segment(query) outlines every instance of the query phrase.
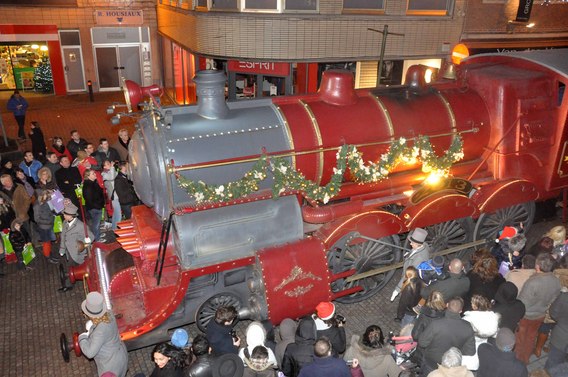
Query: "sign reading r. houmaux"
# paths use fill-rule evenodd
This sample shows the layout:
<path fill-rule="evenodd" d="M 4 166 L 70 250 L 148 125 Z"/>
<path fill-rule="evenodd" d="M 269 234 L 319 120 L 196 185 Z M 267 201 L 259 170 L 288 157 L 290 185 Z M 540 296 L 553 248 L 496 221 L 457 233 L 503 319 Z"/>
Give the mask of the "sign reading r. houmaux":
<path fill-rule="evenodd" d="M 95 12 L 96 24 L 107 24 L 134 25 L 138 25 L 143 24 L 143 10 L 96 10 Z"/>

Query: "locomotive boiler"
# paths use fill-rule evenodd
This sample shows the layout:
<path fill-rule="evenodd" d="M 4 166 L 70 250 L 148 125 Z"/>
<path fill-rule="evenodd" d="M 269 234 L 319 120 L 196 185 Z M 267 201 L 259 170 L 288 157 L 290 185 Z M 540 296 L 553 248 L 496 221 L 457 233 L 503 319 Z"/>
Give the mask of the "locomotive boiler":
<path fill-rule="evenodd" d="M 424 227 L 435 250 L 493 237 L 506 225 L 522 223 L 528 229 L 534 218 L 535 202 L 557 197 L 568 185 L 567 124 L 568 101 L 564 93 L 568 78 L 568 49 L 473 56 L 457 67 L 455 76 L 424 84 L 422 66 L 411 67 L 404 86 L 354 90 L 352 74 L 344 71 L 325 71 L 318 94 L 229 102 L 225 102 L 223 72 L 203 70 L 196 75 L 198 102 L 195 106 L 160 107 L 153 97 L 157 90 L 126 83 L 127 100 L 134 108 L 146 97 L 130 146 L 130 175 L 143 205 L 133 208 L 133 218 L 120 224 L 116 244 L 95 243 L 85 264 L 69 271 L 73 280 L 83 279 L 90 290 L 99 290 L 117 318 L 122 337 L 132 349 L 164 340 L 174 328 L 195 322 L 202 330 L 220 305 L 236 305 L 242 318 L 267 319 L 277 323 L 286 317 L 297 317 L 310 313 L 321 300 L 352 302 L 366 299 L 386 285 L 395 271 L 384 271 L 353 280 L 348 277 L 400 262 L 405 234 L 414 227 Z"/>

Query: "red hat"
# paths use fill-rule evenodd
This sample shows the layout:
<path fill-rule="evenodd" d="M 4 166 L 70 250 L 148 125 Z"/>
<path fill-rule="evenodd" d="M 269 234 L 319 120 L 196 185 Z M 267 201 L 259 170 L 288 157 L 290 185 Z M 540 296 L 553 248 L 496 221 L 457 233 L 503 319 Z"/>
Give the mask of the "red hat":
<path fill-rule="evenodd" d="M 316 311 L 317 315 L 320 319 L 325 320 L 331 319 L 334 316 L 335 312 L 335 305 L 331 302 L 320 302 L 316 307 Z"/>
<path fill-rule="evenodd" d="M 503 230 L 500 232 L 499 237 L 496 241 L 499 242 L 500 240 L 507 239 L 514 237 L 518 233 L 517 229 L 513 227 L 505 226 Z"/>

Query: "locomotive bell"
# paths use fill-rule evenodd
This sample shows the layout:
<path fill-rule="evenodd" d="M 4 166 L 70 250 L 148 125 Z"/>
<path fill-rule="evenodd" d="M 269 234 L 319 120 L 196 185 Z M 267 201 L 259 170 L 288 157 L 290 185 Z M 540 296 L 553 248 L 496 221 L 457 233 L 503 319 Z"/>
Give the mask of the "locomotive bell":
<path fill-rule="evenodd" d="M 197 109 L 197 113 L 201 116 L 208 119 L 222 119 L 226 117 L 229 111 L 229 110 L 225 101 L 225 76 L 222 71 L 208 70 L 198 71 L 194 79 L 197 86 L 196 90 L 198 98 Z"/>

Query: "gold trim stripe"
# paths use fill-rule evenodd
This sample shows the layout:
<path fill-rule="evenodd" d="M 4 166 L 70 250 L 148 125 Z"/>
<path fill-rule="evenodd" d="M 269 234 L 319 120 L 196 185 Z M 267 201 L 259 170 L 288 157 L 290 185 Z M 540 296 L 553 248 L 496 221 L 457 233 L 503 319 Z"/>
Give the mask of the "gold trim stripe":
<path fill-rule="evenodd" d="M 321 148 L 323 145 L 322 138 L 318 123 L 314 113 L 307 103 L 303 100 L 299 100 L 299 102 L 304 108 L 310 118 L 314 131 L 317 141 L 317 147 Z M 319 155 L 318 159 L 318 163 L 317 176 L 315 181 L 319 186 L 321 183 L 323 174 L 324 156 L 322 150 L 317 154 Z"/>
<path fill-rule="evenodd" d="M 451 122 L 451 128 L 452 132 L 456 133 L 457 125 L 455 115 L 452 109 L 448 100 L 439 92 L 437 94 L 438 97 L 444 105 L 446 109 Z M 453 139 L 455 139 L 455 134 L 454 134 L 452 138 Z"/>
<path fill-rule="evenodd" d="M 377 95 L 371 93 L 371 97 L 375 100 L 375 102 L 383 113 L 384 113 L 387 123 L 389 131 L 391 141 L 394 141 L 395 137 L 394 136 L 394 128 L 391 116 L 383 102 L 379 99 Z"/>
<path fill-rule="evenodd" d="M 490 196 L 486 199 L 480 208 L 480 212 L 484 212 L 486 206 L 489 201 L 492 200 L 495 195 L 500 194 L 503 190 L 511 185 L 521 183 L 529 184 L 532 185 L 532 183 L 526 180 L 514 180 L 507 183 L 502 186 L 500 186 L 499 190 L 495 191 L 492 192 Z"/>
<path fill-rule="evenodd" d="M 289 126 L 289 123 L 284 113 L 279 105 L 274 104 L 275 107 L 278 113 L 280 114 L 285 132 L 287 137 L 288 137 L 289 143 L 289 149 L 295 151 L 295 146 L 292 133 Z M 296 155 L 292 153 L 291 157 L 292 161 L 292 166 L 295 170 L 296 168 Z"/>

